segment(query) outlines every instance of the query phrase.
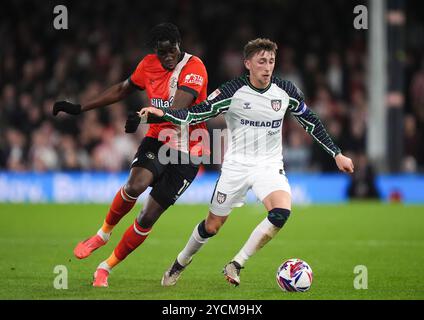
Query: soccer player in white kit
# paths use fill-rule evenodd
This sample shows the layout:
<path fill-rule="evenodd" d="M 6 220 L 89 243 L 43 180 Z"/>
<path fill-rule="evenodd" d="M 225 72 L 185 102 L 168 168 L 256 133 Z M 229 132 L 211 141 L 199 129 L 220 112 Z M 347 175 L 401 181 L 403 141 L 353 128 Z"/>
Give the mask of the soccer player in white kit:
<path fill-rule="evenodd" d="M 291 210 L 291 190 L 284 171 L 282 155 L 282 127 L 284 115 L 288 110 L 311 136 L 333 157 L 339 169 L 344 172 L 352 173 L 354 168 L 352 160 L 342 154 L 339 148 L 335 145 L 318 118 L 305 104 L 302 92 L 292 82 L 272 76 L 275 64 L 277 45 L 268 39 L 259 38 L 248 42 L 244 49 L 245 66 L 250 74 L 228 82 L 212 93 L 206 101 L 186 109 L 172 109 L 148 107 L 141 110 L 139 114 L 146 123 L 158 117 L 176 124 L 184 125 L 202 122 L 223 113 L 230 133 L 228 148 L 225 154 L 220 176 L 215 187 L 207 218 L 195 227 L 189 240 L 172 265 L 164 274 L 161 282 L 163 286 L 175 285 L 185 267 L 191 262 L 193 256 L 209 239 L 216 234 L 226 220 L 232 209 L 243 205 L 247 191 L 251 189 L 266 208 L 268 215 L 253 231 L 244 246 L 224 268 L 223 272 L 227 280 L 234 285 L 240 285 L 240 271 L 248 259 L 278 233 L 289 217 Z"/>

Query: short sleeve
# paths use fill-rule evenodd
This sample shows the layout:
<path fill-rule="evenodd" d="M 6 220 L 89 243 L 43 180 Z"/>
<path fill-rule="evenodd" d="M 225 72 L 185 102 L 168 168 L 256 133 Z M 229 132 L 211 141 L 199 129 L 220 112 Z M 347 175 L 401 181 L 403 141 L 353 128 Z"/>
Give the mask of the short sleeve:
<path fill-rule="evenodd" d="M 196 99 L 203 89 L 207 87 L 208 78 L 206 69 L 203 63 L 200 59 L 196 57 L 192 57 L 188 62 L 181 72 L 178 83 L 178 89 L 186 91 L 192 94 Z"/>
<path fill-rule="evenodd" d="M 145 89 L 145 85 L 144 66 L 144 58 L 138 65 L 134 72 L 132 74 L 129 79 L 131 84 L 132 84 L 138 88 L 138 89 L 143 90 Z"/>

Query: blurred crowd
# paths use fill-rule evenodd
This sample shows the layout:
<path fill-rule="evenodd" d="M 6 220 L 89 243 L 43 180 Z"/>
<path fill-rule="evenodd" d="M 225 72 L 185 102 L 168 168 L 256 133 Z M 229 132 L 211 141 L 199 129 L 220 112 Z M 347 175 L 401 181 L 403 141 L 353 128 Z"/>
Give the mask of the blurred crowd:
<path fill-rule="evenodd" d="M 68 9 L 69 30 L 57 30 L 53 28 L 55 2 L 22 1 L 16 0 L 2 5 L 0 18 L 0 170 L 22 171 L 81 170 L 116 171 L 127 170 L 139 143 L 148 128 L 142 125 L 136 134 L 124 134 L 124 126 L 128 110 L 147 104 L 146 98 L 141 92 L 120 103 L 75 117 L 67 115 L 52 117 L 51 112 L 54 101 L 64 99 L 80 102 L 95 96 L 110 86 L 128 78 L 147 51 L 144 44 L 148 30 L 159 22 L 170 21 L 178 25 L 182 34 L 184 50 L 202 58 L 209 73 L 208 93 L 224 82 L 245 73 L 242 58 L 242 47 L 248 40 L 258 37 L 267 37 L 277 42 L 279 47 L 275 74 L 292 81 L 305 93 L 307 103 L 319 116 L 335 141 L 347 155 L 351 156 L 363 174 L 373 174 L 373 169 L 366 159 L 366 133 L 368 108 L 367 89 L 367 31 L 353 29 L 353 7 L 357 1 L 233 1 L 229 2 L 188 0 L 151 2 L 139 1 L 62 1 Z M 402 172 L 424 172 L 424 157 L 422 145 L 424 133 L 424 65 L 422 41 L 424 32 L 418 8 L 418 1 L 411 0 L 408 5 L 406 68 L 404 123 L 404 159 Z M 322 171 L 329 172 L 338 170 L 332 160 L 291 117 L 287 116 L 284 126 L 284 138 L 283 142 L 285 165 L 288 172 Z M 225 123 L 221 116 L 208 122 L 209 129 L 225 127 Z M 217 170 L 217 166 L 210 165 L 205 170 Z"/>

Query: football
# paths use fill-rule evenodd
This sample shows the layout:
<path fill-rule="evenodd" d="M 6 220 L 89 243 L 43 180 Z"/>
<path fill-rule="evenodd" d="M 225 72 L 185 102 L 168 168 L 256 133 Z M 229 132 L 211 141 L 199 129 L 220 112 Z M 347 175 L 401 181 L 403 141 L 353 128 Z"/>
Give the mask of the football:
<path fill-rule="evenodd" d="M 276 277 L 276 281 L 279 286 L 283 291 L 292 292 L 304 292 L 309 290 L 311 286 L 313 278 L 313 273 L 311 268 L 305 261 L 298 259 L 294 258 L 286 261 L 281 264 L 277 270 Z"/>

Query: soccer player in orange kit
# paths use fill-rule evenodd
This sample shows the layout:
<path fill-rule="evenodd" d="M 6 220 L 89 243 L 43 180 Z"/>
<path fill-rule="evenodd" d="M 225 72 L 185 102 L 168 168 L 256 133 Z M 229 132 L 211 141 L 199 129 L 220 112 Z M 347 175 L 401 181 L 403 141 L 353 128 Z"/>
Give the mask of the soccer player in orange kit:
<path fill-rule="evenodd" d="M 142 210 L 133 224 L 127 229 L 118 245 L 108 259 L 100 263 L 94 275 L 93 287 L 108 287 L 108 275 L 114 267 L 123 260 L 147 238 L 154 224 L 165 210 L 174 203 L 188 187 L 197 175 L 200 161 L 192 161 L 208 151 L 207 147 L 200 142 L 182 138 L 197 129 L 202 130 L 200 137 L 208 134 L 204 123 L 186 127 L 187 133 L 180 131 L 184 129 L 169 123 L 151 124 L 146 136 L 142 141 L 132 163 L 128 180 L 115 196 L 102 226 L 96 234 L 78 244 L 74 250 L 75 256 L 80 259 L 88 257 L 93 251 L 106 244 L 109 239 L 113 229 L 124 215 L 132 209 L 138 197 L 151 185 L 152 189 Z M 138 89 L 146 91 L 151 105 L 158 107 L 185 108 L 205 100 L 207 95 L 207 72 L 202 60 L 181 50 L 181 37 L 177 27 L 170 23 L 163 23 L 154 27 L 149 34 L 148 44 L 155 52 L 143 58 L 131 76 L 126 80 L 108 89 L 96 98 L 81 105 L 65 101 L 59 101 L 54 104 L 53 114 L 57 115 L 60 111 L 74 115 L 111 104 L 121 100 Z M 179 162 L 165 162 L 160 159 L 160 150 L 165 144 L 176 152 Z M 129 115 L 126 125 L 126 133 L 135 132 L 141 119 L 134 113 Z M 163 138 L 163 132 L 175 132 L 176 136 Z"/>

